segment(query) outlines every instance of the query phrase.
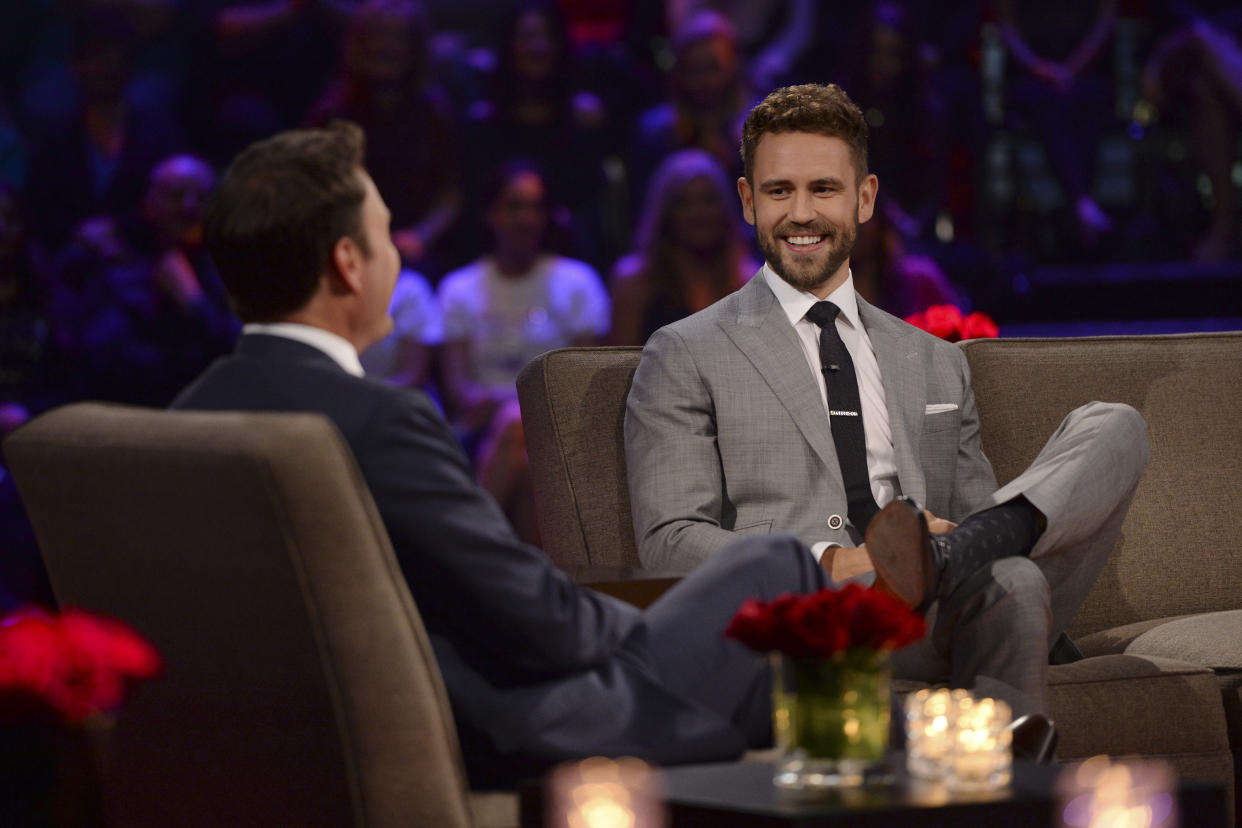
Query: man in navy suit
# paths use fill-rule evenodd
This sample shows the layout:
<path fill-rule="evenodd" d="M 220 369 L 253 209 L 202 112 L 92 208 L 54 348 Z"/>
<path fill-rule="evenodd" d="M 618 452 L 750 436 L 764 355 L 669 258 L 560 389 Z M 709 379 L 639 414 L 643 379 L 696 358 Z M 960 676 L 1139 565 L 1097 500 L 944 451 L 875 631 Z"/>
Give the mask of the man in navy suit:
<path fill-rule="evenodd" d="M 365 378 L 357 354 L 390 332 L 387 309 L 400 264 L 389 234 L 389 212 L 363 165 L 363 133 L 350 124 L 285 133 L 248 147 L 229 167 L 208 211 L 207 245 L 245 328 L 234 354 L 215 363 L 172 404 L 178 409 L 316 411 L 332 419 L 350 445 L 392 540 L 396 556 L 425 622 L 452 704 L 473 785 L 501 784 L 557 761 L 594 754 L 635 755 L 663 763 L 729 759 L 766 742 L 771 732 L 765 661 L 721 633 L 744 599 L 820 589 L 830 581 L 807 549 L 789 536 L 745 540 L 720 553 L 645 611 L 576 586 L 541 553 L 517 540 L 495 503 L 477 485 L 464 454 L 432 402 L 421 391 L 399 389 Z"/>

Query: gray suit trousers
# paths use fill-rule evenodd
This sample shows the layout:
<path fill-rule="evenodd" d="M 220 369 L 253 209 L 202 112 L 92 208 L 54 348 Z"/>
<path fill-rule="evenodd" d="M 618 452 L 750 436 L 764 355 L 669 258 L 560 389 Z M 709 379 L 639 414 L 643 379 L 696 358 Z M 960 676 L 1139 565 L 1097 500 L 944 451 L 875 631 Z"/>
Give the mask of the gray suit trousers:
<path fill-rule="evenodd" d="M 1028 469 L 992 495 L 976 512 L 1023 496 L 1046 517 L 1047 526 L 1028 558 L 1004 557 L 973 576 L 928 614 L 932 634 L 894 656 L 894 672 L 897 677 L 949 683 L 1006 700 L 1020 712 L 1046 711 L 1047 652 L 1050 645 L 1068 624 L 1100 572 L 1118 538 L 1123 520 L 1151 453 L 1145 423 L 1137 411 L 1127 405 L 1092 402 L 1069 413 Z"/>

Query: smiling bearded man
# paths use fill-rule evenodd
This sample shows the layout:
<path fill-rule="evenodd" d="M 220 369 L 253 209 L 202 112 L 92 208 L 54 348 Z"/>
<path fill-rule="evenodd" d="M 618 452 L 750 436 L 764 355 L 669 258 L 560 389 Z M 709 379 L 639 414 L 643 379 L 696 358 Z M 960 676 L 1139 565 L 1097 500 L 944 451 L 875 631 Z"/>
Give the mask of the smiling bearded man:
<path fill-rule="evenodd" d="M 927 613 L 930 632 L 925 639 L 894 654 L 896 677 L 946 682 L 1010 701 L 1019 712 L 1043 711 L 1049 649 L 1079 605 L 1112 548 L 1149 454 L 1146 427 L 1138 413 L 1126 405 L 1093 403 L 1071 412 L 1030 469 L 1000 490 L 979 443 L 979 422 L 963 352 L 866 303 L 854 290 L 849 260 L 860 225 L 873 217 L 879 183 L 867 166 L 867 125 L 857 106 L 835 84 L 779 88 L 751 111 L 743 129 L 744 176 L 737 182 L 744 217 L 754 228 L 767 264 L 743 288 L 704 310 L 655 332 L 644 349 L 628 399 L 625 432 L 630 495 L 640 558 L 648 568 L 689 570 L 707 561 L 736 536 L 788 532 L 800 538 L 836 582 L 857 577 Z"/>

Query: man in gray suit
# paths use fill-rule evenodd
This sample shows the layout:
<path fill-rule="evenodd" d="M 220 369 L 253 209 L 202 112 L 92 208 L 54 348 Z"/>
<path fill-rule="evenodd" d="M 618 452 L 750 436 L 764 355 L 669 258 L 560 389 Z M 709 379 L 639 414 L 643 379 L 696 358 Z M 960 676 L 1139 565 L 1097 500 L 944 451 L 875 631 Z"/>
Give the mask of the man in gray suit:
<path fill-rule="evenodd" d="M 1070 413 L 1029 469 L 1001 490 L 982 451 L 967 362 L 961 350 L 869 305 L 854 291 L 849 260 L 859 227 L 874 211 L 879 182 L 867 169 L 867 126 L 860 111 L 837 86 L 804 85 L 774 91 L 748 115 L 742 140 L 745 175 L 737 183 L 746 220 L 754 226 L 766 264 L 745 287 L 701 312 L 659 330 L 648 340 L 630 392 L 625 427 L 629 483 L 640 556 L 647 567 L 688 570 L 702 564 L 739 535 L 790 532 L 805 542 L 834 580 L 867 579 L 927 612 L 930 632 L 923 642 L 895 654 L 896 676 L 941 681 L 1007 699 L 1023 712 L 1043 712 L 1048 649 L 1078 607 L 1113 546 L 1149 454 L 1145 423 L 1130 406 L 1093 403 Z"/>

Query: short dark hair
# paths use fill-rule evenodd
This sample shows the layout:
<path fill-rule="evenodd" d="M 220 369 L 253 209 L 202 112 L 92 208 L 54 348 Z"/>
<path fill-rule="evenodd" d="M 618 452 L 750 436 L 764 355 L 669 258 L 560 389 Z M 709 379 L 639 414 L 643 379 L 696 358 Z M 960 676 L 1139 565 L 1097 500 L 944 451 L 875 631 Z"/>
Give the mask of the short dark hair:
<path fill-rule="evenodd" d="M 339 239 L 349 236 L 367 256 L 371 254 L 362 230 L 361 207 L 367 193 L 359 173 L 364 171 L 365 137 L 356 124 L 336 120 L 324 128 L 286 131 L 250 145 L 231 162 L 209 203 L 205 221 L 206 245 L 240 319 L 244 322 L 275 321 L 303 307 L 314 294 Z"/>
<path fill-rule="evenodd" d="M 868 173 L 868 125 L 860 109 L 838 85 L 805 84 L 778 88 L 752 109 L 744 122 L 741 149 L 745 177 L 751 182 L 756 148 L 763 135 L 771 133 L 805 132 L 840 138 L 850 147 L 858 184 Z"/>

